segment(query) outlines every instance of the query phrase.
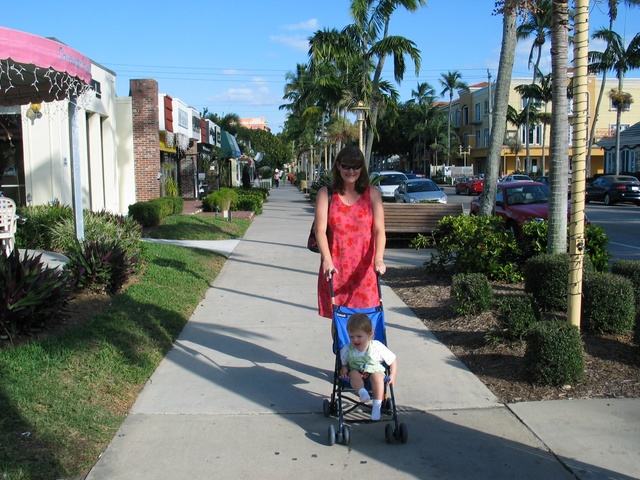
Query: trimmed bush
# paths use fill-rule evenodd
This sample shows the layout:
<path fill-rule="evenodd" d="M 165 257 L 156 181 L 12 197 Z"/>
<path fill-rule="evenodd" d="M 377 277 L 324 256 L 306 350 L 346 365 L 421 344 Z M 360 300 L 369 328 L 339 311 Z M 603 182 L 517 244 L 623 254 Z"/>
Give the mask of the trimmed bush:
<path fill-rule="evenodd" d="M 567 310 L 567 294 L 569 271 L 569 254 L 541 254 L 528 259 L 525 265 L 525 292 L 533 295 L 537 303 L 543 311 Z"/>
<path fill-rule="evenodd" d="M 511 340 L 520 340 L 524 339 L 529 331 L 540 319 L 541 315 L 535 299 L 532 294 L 525 293 L 502 296 L 497 302 L 498 318 L 501 331 L 501 335 L 505 338 Z"/>
<path fill-rule="evenodd" d="M 237 199 L 231 207 L 234 211 L 252 211 L 257 214 L 261 214 L 264 201 L 266 197 L 264 189 L 253 188 L 251 189 L 244 189 L 240 188 L 236 189 Z"/>
<path fill-rule="evenodd" d="M 632 283 L 636 308 L 636 312 L 640 314 L 640 261 L 626 260 L 615 260 L 611 268 L 611 273 L 623 276 L 629 279 Z"/>
<path fill-rule="evenodd" d="M 488 280 L 485 275 L 478 273 L 471 273 L 469 274 L 457 274 L 452 277 L 452 282 L 451 295 L 454 299 L 454 311 L 459 315 L 477 314 L 490 309 L 493 303 L 493 290 Z"/>
<path fill-rule="evenodd" d="M 602 273 L 594 273 L 583 281 L 582 328 L 588 331 L 600 333 L 627 333 L 633 330 L 635 319 L 635 305 L 632 281 L 620 275 L 606 272 Z"/>
<path fill-rule="evenodd" d="M 580 381 L 584 375 L 584 356 L 582 340 L 578 328 L 566 322 L 556 320 L 537 322 L 530 330 L 526 337 L 527 343 L 524 358 L 524 368 L 527 376 L 531 382 L 545 385 L 558 386 L 573 384 Z"/>
<path fill-rule="evenodd" d="M 129 216 L 133 218 L 143 227 L 159 226 L 162 217 L 161 212 L 161 205 L 157 203 L 145 202 L 138 202 L 129 206 L 128 209 Z"/>

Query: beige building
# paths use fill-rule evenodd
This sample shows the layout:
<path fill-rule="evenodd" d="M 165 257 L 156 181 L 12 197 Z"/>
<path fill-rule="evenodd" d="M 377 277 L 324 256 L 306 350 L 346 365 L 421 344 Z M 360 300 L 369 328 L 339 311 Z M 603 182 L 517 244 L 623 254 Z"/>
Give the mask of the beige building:
<path fill-rule="evenodd" d="M 471 85 L 468 92 L 459 92 L 461 96 L 452 103 L 452 131 L 455 131 L 460 139 L 459 157 L 451 162 L 458 166 L 474 166 L 474 173 L 483 173 L 486 169 L 486 163 L 489 141 L 491 104 L 489 99 L 495 91 L 495 84 L 483 83 Z M 536 175 L 542 175 L 549 170 L 549 156 L 550 126 L 539 123 L 531 123 L 529 131 L 529 163 L 527 161 L 525 125 L 517 127 L 507 122 L 505 139 L 501 154 L 500 173 L 505 174 L 522 171 Z M 607 79 L 596 126 L 596 135 L 595 142 L 615 134 L 616 122 L 616 111 L 607 93 L 618 86 L 618 79 Z M 590 131 L 600 90 L 601 78 L 590 76 L 588 80 L 588 118 Z M 515 89 L 518 85 L 526 85 L 531 83 L 531 78 L 514 78 L 511 82 L 509 104 L 519 112 L 525 108 L 525 101 Z M 599 173 L 607 173 L 603 148 L 593 145 L 590 169 L 588 176 Z M 621 131 L 640 121 L 640 104 L 633 103 L 622 114 Z M 624 79 L 624 91 L 630 93 L 634 99 L 640 99 L 640 79 Z M 540 105 L 537 111 L 551 113 L 551 101 L 546 105 Z M 569 155 L 572 155 L 571 138 L 569 138 Z M 570 157 L 566 166 L 570 169 Z M 572 118 L 570 110 L 568 122 Z M 571 100 L 568 105 L 571 110 Z"/>

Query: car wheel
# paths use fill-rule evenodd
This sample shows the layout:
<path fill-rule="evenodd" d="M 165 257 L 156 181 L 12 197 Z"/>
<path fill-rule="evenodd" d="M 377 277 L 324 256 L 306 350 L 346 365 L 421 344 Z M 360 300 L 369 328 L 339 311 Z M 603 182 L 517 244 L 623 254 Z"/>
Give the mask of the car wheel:
<path fill-rule="evenodd" d="M 455 190 L 455 194 L 459 195 L 460 193 L 458 186 L 456 184 Z"/>
<path fill-rule="evenodd" d="M 467 186 L 466 190 L 466 194 L 467 196 L 471 194 L 469 193 L 471 193 L 469 188 Z"/>
<path fill-rule="evenodd" d="M 616 203 L 610 198 L 612 197 L 608 194 L 606 194 L 604 198 L 604 204 L 608 206 L 614 205 Z"/>

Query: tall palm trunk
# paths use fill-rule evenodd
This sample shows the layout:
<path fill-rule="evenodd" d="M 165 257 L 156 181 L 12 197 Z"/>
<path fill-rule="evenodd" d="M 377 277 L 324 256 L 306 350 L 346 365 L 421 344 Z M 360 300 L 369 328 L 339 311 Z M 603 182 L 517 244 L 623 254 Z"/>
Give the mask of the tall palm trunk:
<path fill-rule="evenodd" d="M 550 160 L 549 219 L 549 229 L 547 249 L 548 253 L 565 253 L 567 249 L 567 211 L 568 203 L 566 186 L 568 181 L 568 108 L 567 85 L 569 13 L 568 0 L 553 0 L 552 27 L 551 37 L 552 43 L 552 89 L 553 107 L 551 123 Z"/>
<path fill-rule="evenodd" d="M 516 47 L 516 28 L 518 13 L 517 7 L 505 9 L 503 16 L 503 28 L 501 49 L 498 73 L 496 82 L 495 101 L 493 108 L 492 126 L 487 157 L 487 167 L 483 190 L 481 197 L 480 214 L 484 216 L 492 215 L 495 202 L 498 176 L 500 165 L 500 157 L 504 142 L 510 87 Z"/>

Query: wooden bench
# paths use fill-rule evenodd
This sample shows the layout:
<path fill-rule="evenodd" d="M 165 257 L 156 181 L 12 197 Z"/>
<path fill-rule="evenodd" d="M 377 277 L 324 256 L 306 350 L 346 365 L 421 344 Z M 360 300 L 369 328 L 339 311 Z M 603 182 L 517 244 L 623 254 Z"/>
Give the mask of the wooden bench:
<path fill-rule="evenodd" d="M 446 216 L 457 216 L 463 214 L 463 204 L 457 204 L 421 203 L 414 204 L 402 203 L 384 203 L 385 219 L 385 229 L 386 233 L 410 234 L 429 233 L 436 229 L 440 220 Z"/>

